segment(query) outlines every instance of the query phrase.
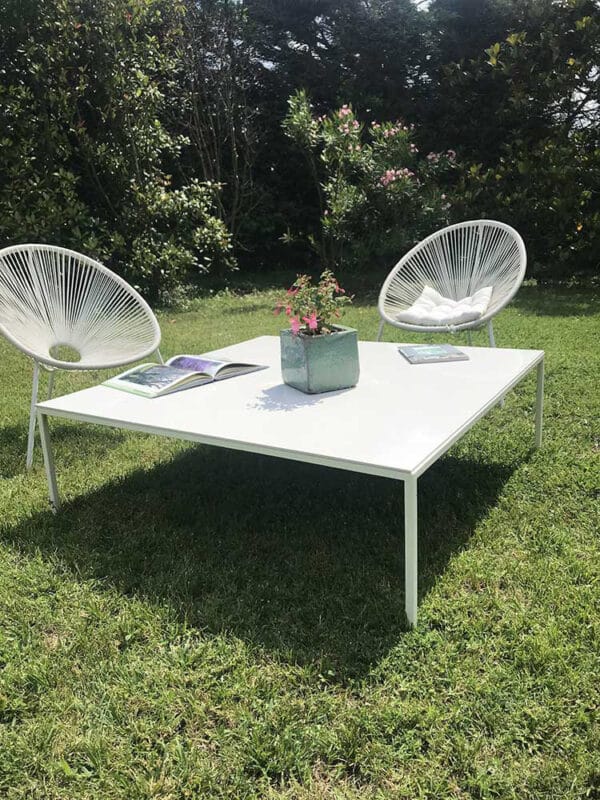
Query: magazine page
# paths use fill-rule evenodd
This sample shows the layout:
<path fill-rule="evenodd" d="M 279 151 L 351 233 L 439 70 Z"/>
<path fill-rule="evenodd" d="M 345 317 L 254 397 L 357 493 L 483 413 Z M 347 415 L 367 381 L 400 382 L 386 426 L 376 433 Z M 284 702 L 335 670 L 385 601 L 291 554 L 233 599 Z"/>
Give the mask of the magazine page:
<path fill-rule="evenodd" d="M 193 381 L 200 381 L 202 377 L 192 370 L 186 370 L 168 365 L 152 364 L 143 364 L 103 382 L 107 386 L 147 397 L 155 397 L 188 385 Z"/>
<path fill-rule="evenodd" d="M 179 355 L 173 357 L 167 361 L 167 365 L 179 368 L 190 369 L 209 376 L 215 380 L 220 380 L 229 377 L 237 376 L 264 368 L 258 365 L 225 360 L 211 359 L 202 355 Z"/>
<path fill-rule="evenodd" d="M 207 358 L 202 356 L 186 355 L 180 355 L 172 357 L 165 363 L 169 366 L 186 370 L 191 370 L 195 372 L 202 373 L 214 378 L 222 367 L 229 365 L 229 362 Z"/>
<path fill-rule="evenodd" d="M 104 382 L 106 386 L 139 395 L 154 398 L 170 393 L 258 370 L 266 367 L 206 358 L 202 356 L 179 355 L 170 359 L 164 364 L 146 363 L 133 368 Z"/>

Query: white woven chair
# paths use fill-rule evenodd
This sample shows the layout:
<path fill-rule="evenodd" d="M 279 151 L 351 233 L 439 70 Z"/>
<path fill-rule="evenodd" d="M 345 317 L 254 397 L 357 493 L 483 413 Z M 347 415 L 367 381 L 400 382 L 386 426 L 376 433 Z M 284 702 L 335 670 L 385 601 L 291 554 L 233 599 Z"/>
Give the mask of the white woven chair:
<path fill-rule="evenodd" d="M 162 363 L 159 348 L 161 334 L 157 320 L 149 306 L 138 293 L 121 278 L 100 263 L 71 250 L 42 244 L 26 244 L 0 249 L 0 333 L 34 361 L 33 378 L 26 463 L 28 469 L 32 466 L 40 369 L 49 370 L 48 397 L 52 394 L 54 370 L 89 370 L 119 367 L 148 357 L 155 352 Z M 65 360 L 64 348 L 69 348 L 76 360 Z"/>
<path fill-rule="evenodd" d="M 471 343 L 471 331 L 487 325 L 490 345 L 495 346 L 492 317 L 508 304 L 517 291 L 524 278 L 526 266 L 526 250 L 522 239 L 516 230 L 503 223 L 490 220 L 474 220 L 453 225 L 436 232 L 418 244 L 403 257 L 388 276 L 381 289 L 378 305 L 381 320 L 378 335 L 380 341 L 385 323 L 410 331 L 424 333 L 452 333 L 465 330 Z M 430 287 L 444 297 L 457 301 L 470 297 L 483 287 L 493 287 L 491 299 L 484 313 L 477 320 L 454 325 L 418 325 L 398 320 L 397 315 L 411 307 L 420 296 L 425 287 Z"/>

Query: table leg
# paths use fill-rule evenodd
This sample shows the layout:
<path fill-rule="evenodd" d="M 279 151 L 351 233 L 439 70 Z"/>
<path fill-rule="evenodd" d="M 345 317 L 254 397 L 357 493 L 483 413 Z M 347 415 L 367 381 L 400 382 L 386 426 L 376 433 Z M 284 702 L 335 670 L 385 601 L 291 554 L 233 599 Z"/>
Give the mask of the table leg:
<path fill-rule="evenodd" d="M 31 469 L 33 462 L 33 455 L 35 440 L 36 408 L 39 385 L 39 365 L 37 361 L 34 361 L 34 365 L 30 411 L 26 463 L 27 470 Z"/>
<path fill-rule="evenodd" d="M 543 406 L 544 384 L 544 360 L 542 359 L 537 366 L 537 379 L 536 402 L 535 427 L 535 443 L 537 449 L 542 445 L 543 420 Z"/>
<path fill-rule="evenodd" d="M 53 453 L 48 428 L 47 416 L 41 412 L 38 412 L 38 423 L 43 453 L 44 463 L 48 485 L 49 497 L 52 508 L 55 514 L 59 510 L 60 506 L 60 500 L 57 487 Z"/>
<path fill-rule="evenodd" d="M 417 593 L 418 543 L 417 484 L 417 478 L 412 476 L 404 480 L 405 526 L 405 609 L 409 624 L 414 627 L 417 623 L 417 611 L 418 597 Z"/>

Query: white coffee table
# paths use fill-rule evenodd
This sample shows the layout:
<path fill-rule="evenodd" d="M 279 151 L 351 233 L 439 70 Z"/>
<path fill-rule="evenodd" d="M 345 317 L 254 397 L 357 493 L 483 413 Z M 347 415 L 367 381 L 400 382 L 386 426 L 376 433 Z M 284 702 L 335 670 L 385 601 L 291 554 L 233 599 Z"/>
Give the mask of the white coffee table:
<path fill-rule="evenodd" d="M 469 361 L 410 366 L 391 343 L 359 342 L 361 373 L 357 388 L 320 395 L 306 395 L 281 383 L 278 337 L 263 336 L 214 352 L 226 358 L 268 365 L 266 370 L 150 400 L 99 385 L 38 404 L 37 409 L 51 504 L 58 511 L 59 499 L 47 420 L 49 415 L 274 456 L 402 480 L 404 484 L 405 516 L 405 607 L 409 622 L 414 625 L 417 619 L 417 479 L 535 366 L 537 370 L 535 441 L 539 448 L 542 436 L 543 379 L 543 351 L 461 347 L 469 356 Z"/>

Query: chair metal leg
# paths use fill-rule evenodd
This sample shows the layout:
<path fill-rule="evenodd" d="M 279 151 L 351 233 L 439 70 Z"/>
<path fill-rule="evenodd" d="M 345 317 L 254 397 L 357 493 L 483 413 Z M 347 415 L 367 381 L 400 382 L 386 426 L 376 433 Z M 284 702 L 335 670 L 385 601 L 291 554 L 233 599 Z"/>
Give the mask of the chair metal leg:
<path fill-rule="evenodd" d="M 50 504 L 55 514 L 60 508 L 60 497 L 58 492 L 54 462 L 52 447 L 49 434 L 47 416 L 40 412 L 38 415 L 38 421 L 46 474 L 48 486 Z"/>
<path fill-rule="evenodd" d="M 27 470 L 31 469 L 33 462 L 33 456 L 36 422 L 36 408 L 39 384 L 39 364 L 35 360 L 34 365 L 30 411 L 26 463 Z"/>
<path fill-rule="evenodd" d="M 161 353 L 159 349 L 157 347 L 156 353 L 158 360 L 160 364 L 164 364 L 164 360 Z"/>
<path fill-rule="evenodd" d="M 48 385 L 47 398 L 49 401 L 52 397 L 53 387 L 54 380 L 55 370 L 51 370 L 49 373 L 48 381 Z"/>
<path fill-rule="evenodd" d="M 490 347 L 496 347 L 495 338 L 494 336 L 492 320 L 490 319 L 487 324 L 487 328 L 488 332 Z M 505 398 L 502 396 L 498 404 L 501 408 L 504 407 L 505 402 Z"/>
<path fill-rule="evenodd" d="M 384 327 L 384 320 L 381 320 L 379 326 L 377 337 L 377 341 L 381 341 Z"/>

